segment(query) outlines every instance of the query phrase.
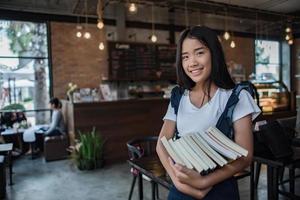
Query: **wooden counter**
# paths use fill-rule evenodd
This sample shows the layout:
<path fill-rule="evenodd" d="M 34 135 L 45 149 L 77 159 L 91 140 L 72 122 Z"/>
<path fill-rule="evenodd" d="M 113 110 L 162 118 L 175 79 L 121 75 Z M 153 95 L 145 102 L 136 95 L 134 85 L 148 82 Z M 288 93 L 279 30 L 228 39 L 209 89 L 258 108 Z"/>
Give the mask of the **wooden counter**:
<path fill-rule="evenodd" d="M 71 140 L 72 145 L 75 137 L 78 135 L 78 130 L 85 131 L 90 131 L 94 127 L 107 140 L 105 146 L 104 154 L 105 162 L 110 164 L 113 163 L 126 161 L 128 158 L 128 153 L 126 145 L 126 142 L 135 137 L 140 136 L 150 136 L 159 134 L 163 121 L 162 119 L 166 112 L 169 101 L 168 99 L 141 99 L 125 100 L 106 102 L 75 103 L 71 103 L 67 101 L 63 101 L 63 112 L 65 116 Z M 279 118 L 295 116 L 297 112 L 293 111 L 280 111 L 282 112 L 264 113 L 259 116 L 257 120 L 273 120 Z"/>
<path fill-rule="evenodd" d="M 74 137 L 78 135 L 78 130 L 83 131 L 90 130 L 94 127 L 107 140 L 105 145 L 104 158 L 106 163 L 112 163 L 126 161 L 128 158 L 128 154 L 126 142 L 135 137 L 140 136 L 145 136 L 158 135 L 160 131 L 163 121 L 162 119 L 166 112 L 169 101 L 168 99 L 160 99 L 137 99 L 106 102 L 76 103 L 71 103 L 67 101 L 63 101 L 63 112 L 66 117 L 66 121 L 71 140 L 71 145 L 74 141 Z"/>

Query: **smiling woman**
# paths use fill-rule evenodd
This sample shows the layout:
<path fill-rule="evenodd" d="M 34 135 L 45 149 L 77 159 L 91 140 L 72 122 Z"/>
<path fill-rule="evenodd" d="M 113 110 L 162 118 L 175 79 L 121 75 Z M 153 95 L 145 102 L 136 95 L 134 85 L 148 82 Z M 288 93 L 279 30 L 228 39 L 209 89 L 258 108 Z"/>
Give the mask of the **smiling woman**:
<path fill-rule="evenodd" d="M 192 133 L 200 133 L 217 124 L 218 120 L 224 111 L 229 98 L 235 85 L 228 72 L 222 48 L 215 32 L 206 27 L 196 26 L 182 32 L 179 39 L 177 49 L 176 63 L 179 87 L 175 87 L 172 92 L 173 94 L 179 91 L 182 95 L 178 103 L 174 103 L 176 100 L 174 95 L 171 96 L 170 103 L 164 119 L 164 123 L 161 130 L 159 138 L 165 137 L 170 140 L 174 135 L 180 137 Z M 247 150 L 250 153 L 246 157 L 240 158 L 204 176 L 179 164 L 174 164 L 169 158 L 169 156 L 159 139 L 157 145 L 157 152 L 162 163 L 173 181 L 174 186 L 170 191 L 168 200 L 191 200 L 195 199 L 218 200 L 225 199 L 232 200 L 239 199 L 239 195 L 236 181 L 232 176 L 241 171 L 251 163 L 253 147 L 252 143 L 251 120 L 257 117 L 260 111 L 250 94 L 245 91 L 241 91 L 239 95 L 239 100 L 233 112 L 232 122 L 235 142 Z"/>

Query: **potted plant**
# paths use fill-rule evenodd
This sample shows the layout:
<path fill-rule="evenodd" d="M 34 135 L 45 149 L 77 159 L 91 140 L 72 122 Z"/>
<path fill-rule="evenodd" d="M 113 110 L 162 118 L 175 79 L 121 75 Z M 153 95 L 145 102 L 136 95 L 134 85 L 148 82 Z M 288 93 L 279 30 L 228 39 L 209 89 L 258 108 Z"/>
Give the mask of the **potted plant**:
<path fill-rule="evenodd" d="M 98 168 L 103 166 L 103 149 L 104 141 L 101 135 L 96 133 L 96 129 L 94 127 L 91 132 L 87 132 L 83 133 L 79 130 L 79 140 L 78 140 L 76 145 L 72 149 L 72 156 L 79 170 L 89 170 Z"/>

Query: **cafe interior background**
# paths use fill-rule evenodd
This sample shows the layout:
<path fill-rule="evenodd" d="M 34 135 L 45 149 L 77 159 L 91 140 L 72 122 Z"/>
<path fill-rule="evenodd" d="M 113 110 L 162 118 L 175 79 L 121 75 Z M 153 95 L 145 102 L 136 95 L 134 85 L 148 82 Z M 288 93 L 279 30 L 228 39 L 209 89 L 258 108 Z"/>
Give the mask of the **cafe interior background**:
<path fill-rule="evenodd" d="M 48 104 L 50 97 L 59 97 L 62 101 L 62 108 L 68 131 L 68 145 L 76 145 L 79 135 L 78 130 L 88 134 L 94 129 L 105 141 L 103 149 L 104 164 L 100 170 L 93 173 L 103 177 L 103 171 L 118 170 L 127 172 L 123 192 L 127 199 L 131 179 L 130 168 L 126 161 L 129 157 L 126 142 L 137 136 L 158 136 L 162 123 L 162 118 L 169 102 L 171 89 L 176 85 L 175 59 L 176 51 L 176 43 L 181 31 L 187 27 L 198 25 L 203 25 L 212 28 L 217 32 L 225 54 L 229 72 L 236 83 L 249 80 L 256 86 L 259 96 L 259 104 L 267 119 L 294 116 L 300 104 L 300 89 L 299 85 L 300 75 L 300 3 L 296 0 L 254 0 L 250 1 L 232 0 L 214 0 L 208 1 L 192 0 L 41 0 L 2 0 L 0 4 L 0 98 L 1 114 L 21 109 L 26 114 L 27 122 L 15 125 L 18 129 L 22 124 L 25 128 L 39 124 L 49 123 L 51 114 Z M 73 159 L 53 162 L 44 162 L 43 154 L 34 160 L 28 160 L 22 151 L 20 156 L 14 160 L 15 172 L 12 177 L 18 180 L 12 187 L 23 189 L 29 187 L 26 194 L 33 189 L 24 183 L 27 177 L 21 176 L 23 163 L 28 167 L 27 172 L 32 170 L 30 166 L 34 163 L 48 169 L 49 164 L 56 168 L 57 163 L 71 173 L 86 177 L 69 166 Z M 8 187 L 8 197 L 12 199 L 21 199 L 21 193 Z M 12 142 L 19 147 L 27 148 L 14 138 Z M 266 187 L 262 187 L 260 199 L 264 199 Z M 70 198 L 62 195 L 44 199 Z M 63 158 L 70 158 L 69 153 L 65 153 Z M 8 127 L 4 124 L 0 124 L 3 130 Z"/>

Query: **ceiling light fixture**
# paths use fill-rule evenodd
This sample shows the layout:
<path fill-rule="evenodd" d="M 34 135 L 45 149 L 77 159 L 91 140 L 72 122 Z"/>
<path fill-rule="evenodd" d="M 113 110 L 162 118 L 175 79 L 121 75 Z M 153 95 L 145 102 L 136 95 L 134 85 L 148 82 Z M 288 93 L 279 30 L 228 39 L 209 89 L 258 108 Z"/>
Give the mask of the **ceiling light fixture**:
<path fill-rule="evenodd" d="M 138 8 L 136 4 L 137 3 L 129 3 L 128 11 L 132 14 L 136 14 L 138 10 Z"/>
<path fill-rule="evenodd" d="M 87 1 L 89 0 L 85 0 L 85 5 L 84 3 L 85 11 L 85 32 L 83 36 L 85 39 L 90 39 L 91 37 L 90 31 L 89 33 L 87 29 L 88 24 L 87 9 L 87 3 L 88 5 Z"/>
<path fill-rule="evenodd" d="M 150 38 L 153 43 L 157 42 L 158 39 L 156 35 L 155 34 L 154 16 L 154 2 L 152 2 L 151 10 L 152 20 L 152 34 Z"/>
<path fill-rule="evenodd" d="M 101 0 L 98 0 L 97 8 L 98 20 L 97 26 L 100 30 L 104 28 L 103 15 L 102 7 L 102 3 Z"/>
<path fill-rule="evenodd" d="M 80 16 L 77 16 L 76 32 L 76 37 L 79 38 L 83 37 L 82 36 L 82 32 L 81 32 L 83 27 L 80 25 Z"/>
<path fill-rule="evenodd" d="M 99 48 L 101 51 L 105 49 L 104 43 L 102 42 L 101 43 L 100 41 Z"/>
<path fill-rule="evenodd" d="M 223 36 L 225 40 L 229 40 L 230 39 L 230 35 L 228 31 L 228 28 L 227 19 L 228 21 L 227 17 L 228 19 L 227 9 L 226 7 L 225 14 L 225 31 L 223 35 Z"/>

